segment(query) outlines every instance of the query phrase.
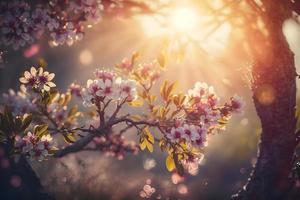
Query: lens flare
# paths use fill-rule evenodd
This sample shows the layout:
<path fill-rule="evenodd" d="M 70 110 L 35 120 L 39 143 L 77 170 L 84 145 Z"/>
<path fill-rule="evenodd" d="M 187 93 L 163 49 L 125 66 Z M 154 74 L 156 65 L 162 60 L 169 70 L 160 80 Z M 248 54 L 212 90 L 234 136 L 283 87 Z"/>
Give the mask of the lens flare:
<path fill-rule="evenodd" d="M 179 32 L 190 32 L 196 29 L 199 22 L 199 16 L 195 10 L 191 8 L 179 8 L 171 12 L 171 13 L 168 20 L 171 28 L 172 29 Z"/>

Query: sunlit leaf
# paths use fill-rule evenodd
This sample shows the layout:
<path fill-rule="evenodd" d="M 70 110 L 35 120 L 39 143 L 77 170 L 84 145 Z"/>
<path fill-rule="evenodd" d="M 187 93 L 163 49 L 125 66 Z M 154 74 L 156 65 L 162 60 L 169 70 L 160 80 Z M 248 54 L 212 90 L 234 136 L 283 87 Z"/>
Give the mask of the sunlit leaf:
<path fill-rule="evenodd" d="M 148 150 L 150 150 L 148 151 L 152 153 L 153 151 L 153 145 L 149 142 L 147 141 L 146 145 Z"/>
<path fill-rule="evenodd" d="M 144 139 L 140 142 L 140 146 L 141 150 L 144 150 L 146 147 L 146 143 L 148 142 Z"/>
<path fill-rule="evenodd" d="M 67 143 L 73 143 L 77 140 L 76 139 L 71 132 L 70 134 L 66 134 L 62 135 L 64 136 L 64 141 Z"/>
<path fill-rule="evenodd" d="M 78 106 L 77 105 L 73 107 L 69 110 L 68 114 L 68 118 L 69 117 L 76 115 L 76 114 L 78 110 Z"/>
<path fill-rule="evenodd" d="M 144 134 L 146 135 L 148 141 L 152 144 L 154 144 L 154 138 L 150 131 L 149 132 L 149 128 L 147 126 L 144 130 Z"/>
<path fill-rule="evenodd" d="M 48 125 L 46 124 L 42 124 L 44 125 L 39 125 L 35 126 L 34 130 L 34 134 L 39 138 L 40 138 L 48 133 Z"/>
<path fill-rule="evenodd" d="M 52 155 L 56 153 L 59 149 L 57 147 L 53 147 L 49 149 L 48 152 L 51 156 Z"/>
<path fill-rule="evenodd" d="M 30 124 L 32 120 L 32 115 L 30 114 L 26 115 L 23 117 L 23 118 L 21 130 L 24 131 Z"/>
<path fill-rule="evenodd" d="M 168 155 L 168 157 L 166 159 L 166 169 L 167 167 L 168 171 L 171 171 L 175 169 L 176 168 L 174 160 L 172 156 L 173 155 Z"/>
<path fill-rule="evenodd" d="M 165 68 L 166 62 L 166 58 L 164 53 L 160 53 L 157 58 L 157 60 L 159 64 L 162 68 Z"/>
<path fill-rule="evenodd" d="M 138 107 L 143 106 L 143 100 L 139 99 L 136 99 L 136 100 L 129 102 L 129 105 L 134 107 Z"/>

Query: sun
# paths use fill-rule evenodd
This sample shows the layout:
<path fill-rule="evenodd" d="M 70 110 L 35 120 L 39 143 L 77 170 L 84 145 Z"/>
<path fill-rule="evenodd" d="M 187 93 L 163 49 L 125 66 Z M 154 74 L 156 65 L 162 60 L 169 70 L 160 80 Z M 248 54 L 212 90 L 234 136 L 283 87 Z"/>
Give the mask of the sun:
<path fill-rule="evenodd" d="M 214 21 L 213 17 L 204 12 L 202 12 L 196 7 L 192 5 L 177 5 L 165 11 L 164 15 L 158 15 L 145 17 L 140 20 L 141 27 L 144 29 L 145 37 L 154 38 L 164 37 L 168 39 L 172 45 L 176 47 L 178 45 L 176 43 L 183 41 L 184 45 L 182 46 L 186 46 L 188 45 L 197 50 L 197 47 L 200 51 L 204 50 L 210 53 L 215 53 L 216 50 L 221 51 L 225 50 L 231 30 L 231 26 L 227 21 L 218 26 L 218 22 Z"/>
<path fill-rule="evenodd" d="M 167 23 L 168 23 L 170 29 L 174 31 L 179 32 L 187 33 L 195 30 L 197 27 L 199 23 L 199 19 L 200 17 L 196 11 L 192 8 L 188 8 L 182 7 L 184 8 L 179 8 L 175 9 L 171 12 L 170 13 L 167 19 Z"/>

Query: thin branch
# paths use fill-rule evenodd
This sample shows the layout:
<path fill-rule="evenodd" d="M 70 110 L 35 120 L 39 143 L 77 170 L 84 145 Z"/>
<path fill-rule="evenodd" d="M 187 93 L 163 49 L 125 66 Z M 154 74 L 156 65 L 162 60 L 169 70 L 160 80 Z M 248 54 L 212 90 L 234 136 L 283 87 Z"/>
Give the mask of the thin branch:
<path fill-rule="evenodd" d="M 95 136 L 98 136 L 95 134 L 88 134 L 88 135 L 78 140 L 74 143 L 69 146 L 65 147 L 65 148 L 58 151 L 53 156 L 57 158 L 62 157 L 70 153 L 72 153 L 80 151 L 88 144 L 92 141 Z"/>
<path fill-rule="evenodd" d="M 121 135 L 134 126 L 135 125 L 127 125 L 127 126 L 119 131 L 118 135 Z"/>
<path fill-rule="evenodd" d="M 94 137 L 105 134 L 107 133 L 109 129 L 108 128 L 98 129 L 80 129 L 80 128 L 76 130 L 80 130 L 84 132 L 89 132 L 89 134 L 81 138 L 74 143 L 69 146 L 65 147 L 65 148 L 58 151 L 54 154 L 54 157 L 62 157 L 70 153 L 72 153 L 80 151 L 93 140 Z"/>
<path fill-rule="evenodd" d="M 112 115 L 109 121 L 111 121 L 115 119 L 121 108 L 127 100 L 127 96 L 120 104 L 118 104 L 116 109 Z"/>

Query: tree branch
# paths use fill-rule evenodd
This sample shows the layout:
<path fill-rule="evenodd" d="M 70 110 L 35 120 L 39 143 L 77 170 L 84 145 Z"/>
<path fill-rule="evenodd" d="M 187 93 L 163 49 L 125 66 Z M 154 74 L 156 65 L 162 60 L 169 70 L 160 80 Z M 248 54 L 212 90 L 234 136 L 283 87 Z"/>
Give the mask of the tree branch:
<path fill-rule="evenodd" d="M 97 130 L 87 129 L 78 128 L 72 130 L 79 130 L 83 132 L 88 132 L 89 134 L 85 136 L 78 140 L 74 143 L 69 146 L 65 147 L 65 148 L 58 151 L 54 154 L 54 157 L 62 157 L 70 153 L 72 153 L 77 152 L 81 150 L 87 145 L 91 142 L 94 137 L 104 134 L 106 134 L 108 129 L 95 129 Z"/>
<path fill-rule="evenodd" d="M 65 147 L 65 148 L 58 151 L 54 154 L 54 157 L 58 158 L 67 155 L 67 154 L 77 152 L 83 149 L 86 145 L 92 141 L 95 136 L 97 136 L 98 135 L 94 134 L 91 133 L 86 136 L 78 140 L 74 143 L 69 146 Z"/>

